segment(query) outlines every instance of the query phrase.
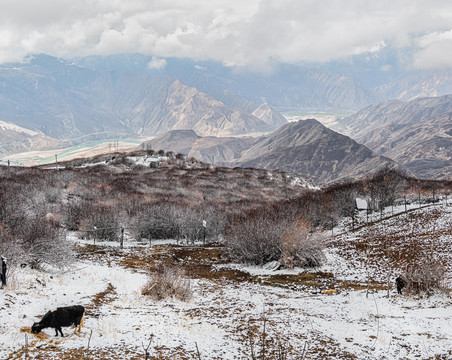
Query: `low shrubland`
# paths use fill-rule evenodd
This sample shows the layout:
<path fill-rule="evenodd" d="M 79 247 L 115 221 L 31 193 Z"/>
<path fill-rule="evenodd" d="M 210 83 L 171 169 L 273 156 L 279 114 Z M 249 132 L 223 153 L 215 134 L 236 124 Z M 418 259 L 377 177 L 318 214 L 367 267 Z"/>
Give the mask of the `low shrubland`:
<path fill-rule="evenodd" d="M 387 171 L 357 182 L 342 182 L 317 191 L 295 184 L 296 175 L 259 169 L 223 168 L 195 162 L 192 167 L 169 164 L 156 168 L 145 167 L 127 159 L 106 164 L 104 158 L 101 163 L 82 168 L 62 167 L 59 171 L 36 168 L 0 168 L 0 251 L 16 263 L 27 263 L 37 267 L 41 261 L 58 263 L 58 259 L 68 259 L 57 255 L 52 258 L 46 254 L 66 253 L 65 231 L 77 231 L 87 238 L 117 241 L 123 229 L 137 239 L 177 239 L 192 243 L 196 241 L 218 241 L 224 243 L 230 257 L 236 261 L 259 264 L 277 260 L 287 267 L 300 266 L 315 266 L 322 263 L 323 230 L 330 229 L 344 217 L 354 218 L 356 213 L 355 200 L 357 196 L 369 199 L 370 211 L 380 211 L 381 204 L 389 206 L 402 197 L 426 198 L 450 194 L 452 182 L 424 181 L 407 178 L 395 172 Z"/>

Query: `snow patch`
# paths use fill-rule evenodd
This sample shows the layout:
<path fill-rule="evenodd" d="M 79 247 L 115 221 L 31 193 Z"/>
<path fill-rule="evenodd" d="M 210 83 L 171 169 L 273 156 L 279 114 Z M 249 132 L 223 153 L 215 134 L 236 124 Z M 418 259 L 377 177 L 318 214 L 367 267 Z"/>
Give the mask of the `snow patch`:
<path fill-rule="evenodd" d="M 4 121 L 0 121 L 0 130 L 9 131 L 13 131 L 22 133 L 32 136 L 40 135 L 38 134 L 40 133 L 29 129 L 24 128 L 14 124 L 5 122 Z"/>

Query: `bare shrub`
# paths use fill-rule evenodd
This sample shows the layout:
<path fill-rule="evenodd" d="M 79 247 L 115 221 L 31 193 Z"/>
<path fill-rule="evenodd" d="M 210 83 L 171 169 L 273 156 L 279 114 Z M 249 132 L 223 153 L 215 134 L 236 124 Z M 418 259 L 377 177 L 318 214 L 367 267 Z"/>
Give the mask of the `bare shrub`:
<path fill-rule="evenodd" d="M 46 264 L 62 268 L 72 261 L 72 253 L 69 244 L 66 242 L 63 230 L 42 218 L 35 217 L 27 220 L 27 224 L 23 228 L 20 235 L 23 242 L 24 252 L 27 256 L 26 262 L 34 268 L 40 268 Z"/>
<path fill-rule="evenodd" d="M 247 212 L 241 215 L 230 216 L 226 225 L 225 233 L 226 239 L 226 252 L 231 259 L 236 262 L 260 265 L 273 261 L 280 261 L 286 268 L 301 267 L 315 267 L 321 265 L 325 259 L 323 253 L 325 239 L 323 234 L 314 230 L 310 221 L 295 217 L 292 210 L 285 211 L 282 207 L 280 212 L 269 207 Z"/>
<path fill-rule="evenodd" d="M 39 269 L 49 265 L 58 268 L 63 268 L 72 262 L 73 258 L 72 251 L 69 243 L 65 240 L 64 231 L 58 227 L 55 223 L 47 221 L 43 218 L 34 216 L 32 217 L 24 217 L 21 225 L 14 228 L 4 229 L 0 231 L 0 250 L 9 260 L 12 265 L 27 264 L 33 268 Z"/>
<path fill-rule="evenodd" d="M 325 260 L 325 256 L 323 252 L 325 241 L 324 235 L 314 230 L 309 222 L 299 217 L 290 228 L 279 240 L 281 248 L 281 262 L 286 268 L 303 267 L 316 267 L 322 265 Z"/>
<path fill-rule="evenodd" d="M 445 273 L 446 271 L 444 266 L 438 262 L 433 260 L 431 261 L 427 261 L 413 265 L 408 267 L 404 275 L 404 279 L 406 283 L 405 293 L 418 295 L 423 294 L 430 295 L 437 291 L 445 289 L 444 283 Z"/>
<path fill-rule="evenodd" d="M 253 211 L 243 215 L 232 216 L 229 220 L 226 229 L 226 245 L 227 253 L 232 260 L 242 263 L 249 263 L 257 265 L 262 265 L 268 262 L 279 260 L 281 253 L 280 245 L 278 239 L 284 231 L 286 225 L 283 220 L 278 218 L 274 212 L 262 211 Z"/>
<path fill-rule="evenodd" d="M 142 295 L 149 296 L 153 299 L 158 301 L 170 298 L 174 298 L 183 301 L 189 301 L 192 296 L 191 281 L 185 277 L 181 268 L 177 267 L 165 267 L 160 271 L 151 275 L 150 280 L 142 287 Z"/>
<path fill-rule="evenodd" d="M 86 206 L 84 209 L 83 216 L 81 220 L 81 227 L 85 230 L 87 238 L 101 239 L 103 240 L 114 241 L 118 239 L 120 227 L 116 209 L 110 206 L 102 204 L 95 204 L 89 205 L 85 202 Z"/>
<path fill-rule="evenodd" d="M 8 262 L 15 265 L 19 262 L 23 255 L 21 249 L 21 245 L 19 241 L 14 237 L 9 229 L 5 229 L 2 225 L 0 228 L 0 255 L 1 255 L 8 259 Z"/>
<path fill-rule="evenodd" d="M 385 207 L 393 205 L 395 202 L 399 193 L 405 189 L 407 185 L 407 180 L 402 174 L 397 171 L 390 169 L 386 169 L 380 171 L 371 178 L 367 180 L 366 187 L 371 199 L 371 205 L 373 209 L 383 212 Z"/>
<path fill-rule="evenodd" d="M 186 209 L 182 210 L 170 203 L 164 202 L 160 202 L 150 205 L 144 206 L 142 211 L 132 220 L 132 224 L 137 230 L 139 238 L 156 239 L 175 239 L 181 237 L 181 228 L 182 222 L 181 218 Z"/>
<path fill-rule="evenodd" d="M 81 221 L 82 220 L 86 205 L 83 200 L 76 199 L 71 201 L 64 205 L 62 209 L 63 213 L 63 221 L 68 231 L 76 231 L 80 229 Z"/>

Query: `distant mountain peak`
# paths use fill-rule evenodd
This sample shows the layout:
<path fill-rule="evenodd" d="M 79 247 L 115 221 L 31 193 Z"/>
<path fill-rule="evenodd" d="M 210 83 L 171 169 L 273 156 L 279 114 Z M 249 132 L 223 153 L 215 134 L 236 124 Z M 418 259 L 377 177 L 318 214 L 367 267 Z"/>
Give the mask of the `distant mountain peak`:
<path fill-rule="evenodd" d="M 251 114 L 263 121 L 269 125 L 274 128 L 277 128 L 287 123 L 287 120 L 279 113 L 274 109 L 267 103 L 263 103 L 255 109 Z"/>
<path fill-rule="evenodd" d="M 287 124 L 270 134 L 256 138 L 239 138 L 195 137 L 192 133 L 188 133 L 186 138 L 178 138 L 184 134 L 171 132 L 149 142 L 155 148 L 162 148 L 184 153 L 206 162 L 214 162 L 222 165 L 261 168 L 272 170 L 278 169 L 291 172 L 313 180 L 318 183 L 327 183 L 350 177 L 361 177 L 385 168 L 394 168 L 406 172 L 404 168 L 389 159 L 374 153 L 363 145 L 357 143 L 348 137 L 337 133 L 327 128 L 315 119 L 309 119 Z"/>

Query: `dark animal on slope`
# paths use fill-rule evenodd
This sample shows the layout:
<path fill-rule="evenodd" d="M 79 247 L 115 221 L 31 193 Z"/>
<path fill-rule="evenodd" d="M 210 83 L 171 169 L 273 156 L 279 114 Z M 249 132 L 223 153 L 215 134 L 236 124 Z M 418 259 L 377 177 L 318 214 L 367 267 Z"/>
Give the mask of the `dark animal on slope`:
<path fill-rule="evenodd" d="M 48 311 L 44 316 L 40 322 L 34 323 L 31 330 L 33 334 L 37 334 L 41 332 L 42 329 L 50 327 L 55 329 L 56 333 L 55 337 L 58 336 L 58 332 L 60 332 L 61 336 L 64 337 L 61 327 L 64 327 L 73 325 L 78 326 L 79 333 L 84 323 L 84 318 L 85 310 L 83 306 L 79 305 L 73 305 L 75 306 L 61 307 Z"/>
<path fill-rule="evenodd" d="M 402 289 L 406 287 L 407 285 L 407 280 L 402 276 L 398 276 L 400 277 L 397 277 L 395 281 L 396 281 L 396 285 L 398 294 L 402 294 Z"/>

